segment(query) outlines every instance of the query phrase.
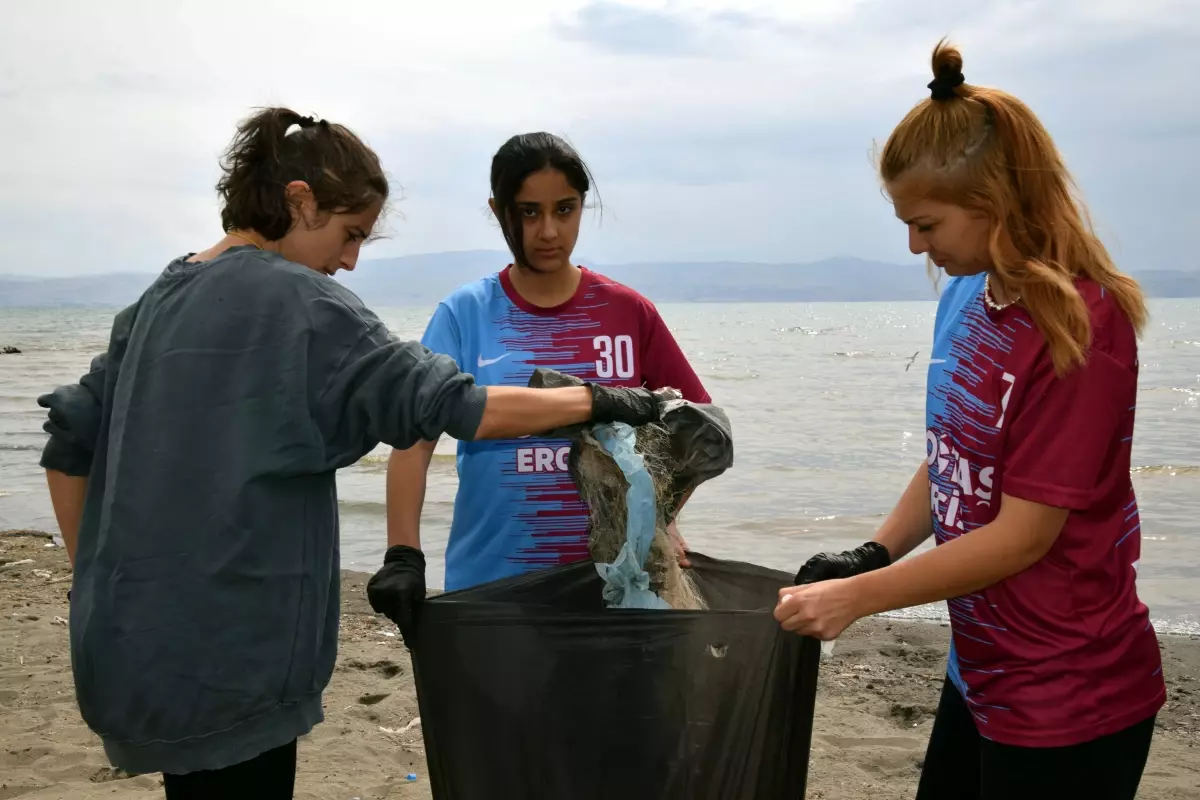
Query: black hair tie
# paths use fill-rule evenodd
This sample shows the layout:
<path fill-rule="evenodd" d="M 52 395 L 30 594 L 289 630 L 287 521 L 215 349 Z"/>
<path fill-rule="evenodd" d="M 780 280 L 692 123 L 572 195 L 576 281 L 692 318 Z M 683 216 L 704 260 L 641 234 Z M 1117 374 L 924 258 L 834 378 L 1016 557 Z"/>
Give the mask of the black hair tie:
<path fill-rule="evenodd" d="M 311 116 L 306 116 L 300 118 L 297 123 L 301 129 L 311 127 L 317 124 L 316 120 Z"/>
<path fill-rule="evenodd" d="M 927 86 L 931 91 L 931 99 L 935 101 L 944 101 L 954 99 L 957 95 L 955 90 L 965 82 L 965 78 L 960 69 L 948 64 L 942 66 L 933 80 Z"/>

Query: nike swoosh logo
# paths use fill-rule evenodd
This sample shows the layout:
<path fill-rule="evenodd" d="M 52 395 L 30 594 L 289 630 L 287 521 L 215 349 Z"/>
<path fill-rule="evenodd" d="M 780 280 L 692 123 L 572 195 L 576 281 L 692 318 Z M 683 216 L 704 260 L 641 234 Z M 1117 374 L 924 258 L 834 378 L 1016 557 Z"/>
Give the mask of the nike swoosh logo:
<path fill-rule="evenodd" d="M 505 353 L 498 357 L 491 359 L 484 359 L 481 354 L 478 357 L 477 362 L 477 366 L 481 368 L 497 363 L 507 357 L 510 353 Z"/>

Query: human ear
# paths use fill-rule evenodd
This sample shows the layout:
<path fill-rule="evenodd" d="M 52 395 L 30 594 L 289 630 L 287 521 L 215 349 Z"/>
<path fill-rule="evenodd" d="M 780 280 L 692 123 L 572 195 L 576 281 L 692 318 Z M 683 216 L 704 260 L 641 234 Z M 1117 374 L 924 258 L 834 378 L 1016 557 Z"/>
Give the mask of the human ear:
<path fill-rule="evenodd" d="M 308 183 L 304 181 L 296 180 L 288 183 L 285 188 L 285 194 L 288 206 L 294 222 L 302 221 L 308 229 L 312 229 L 320 226 L 319 214 L 315 197 Z"/>

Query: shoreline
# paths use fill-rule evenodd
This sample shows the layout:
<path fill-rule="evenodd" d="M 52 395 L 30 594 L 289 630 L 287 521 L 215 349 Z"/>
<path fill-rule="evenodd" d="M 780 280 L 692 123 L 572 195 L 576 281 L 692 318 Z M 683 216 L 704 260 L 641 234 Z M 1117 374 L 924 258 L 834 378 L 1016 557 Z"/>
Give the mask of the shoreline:
<path fill-rule="evenodd" d="M 927 624 L 949 628 L 949 615 L 936 610 L 943 607 L 943 602 L 920 607 L 916 610 L 926 609 L 932 613 L 928 616 L 914 613 L 912 609 L 872 615 L 866 619 L 883 623 L 900 623 Z M 1187 618 L 1172 623 L 1173 627 L 1162 621 L 1157 622 L 1152 619 L 1151 623 L 1158 637 L 1180 637 L 1200 641 L 1200 618 L 1195 620 Z M 374 573 L 361 569 L 347 568 L 342 570 L 343 575 L 362 576 L 363 580 L 368 580 Z M 440 587 L 427 587 L 427 592 L 431 594 L 442 594 L 445 590 Z"/>
<path fill-rule="evenodd" d="M 949 626 L 949 615 L 939 610 L 945 606 L 941 602 L 911 609 L 874 615 L 866 619 L 883 622 L 919 623 L 937 625 L 945 628 Z M 1180 637 L 1200 640 L 1200 616 L 1193 617 L 1189 616 L 1178 620 L 1150 620 L 1158 637 Z M 373 575 L 372 571 L 352 567 L 342 569 L 343 575 L 361 576 L 365 582 Z M 27 531 L 27 532 L 46 536 L 53 540 L 60 549 L 63 547 L 61 537 L 56 534 L 43 531 Z M 439 594 L 444 592 L 444 587 L 427 587 L 427 593 Z M 930 611 L 929 615 L 921 615 L 920 610 Z M 0 530 L 0 535 L 13 532 Z"/>
<path fill-rule="evenodd" d="M 162 797 L 160 775 L 125 776 L 109 767 L 97 738 L 86 728 L 75 705 L 67 639 L 69 567 L 63 550 L 43 531 L 0 532 L 0 762 L 0 797 L 28 800 Z M 896 800 L 913 797 L 944 674 L 949 628 L 937 620 L 876 617 L 857 622 L 840 637 L 832 655 L 821 662 L 807 796 L 812 800 Z M 425 800 L 431 798 L 409 657 L 391 623 L 371 611 L 364 593 L 369 573 L 343 570 L 338 660 L 324 697 L 325 721 L 300 741 L 296 795 L 298 799 Z M 1200 635 L 1160 634 L 1169 701 L 1159 715 L 1140 796 L 1162 800 L 1200 800 Z"/>

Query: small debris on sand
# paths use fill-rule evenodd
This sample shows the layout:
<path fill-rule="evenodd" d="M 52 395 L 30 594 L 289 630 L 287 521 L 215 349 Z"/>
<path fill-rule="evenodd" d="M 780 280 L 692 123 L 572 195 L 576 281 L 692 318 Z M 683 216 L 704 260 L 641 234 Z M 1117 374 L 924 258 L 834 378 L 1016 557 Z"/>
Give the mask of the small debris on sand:
<path fill-rule="evenodd" d="M 807 797 L 814 800 L 912 800 L 944 676 L 949 631 L 936 624 L 870 618 L 856 623 L 839 636 L 837 650 L 820 668 Z M 111 767 L 96 736 L 83 724 L 74 700 L 67 621 L 70 611 L 63 585 L 49 582 L 25 565 L 0 573 L 0 781 L 0 796 L 34 800 L 85 800 L 102 797 L 162 800 L 161 774 L 130 775 Z M 296 800 L 339 798 L 430 800 L 431 791 L 409 655 L 399 637 L 378 636 L 387 620 L 371 611 L 364 594 L 368 575 L 343 571 L 339 651 L 335 671 L 324 697 L 326 720 L 299 742 Z M 1172 800 L 1200 797 L 1200 758 L 1200 637 L 1160 636 L 1170 703 L 1161 711 L 1139 796 Z M 71 576 L 64 549 L 44 550 L 45 533 L 0 533 L 0 560 L 34 560 L 57 581 Z M 726 642 L 710 642 L 709 657 L 720 657 Z"/>

